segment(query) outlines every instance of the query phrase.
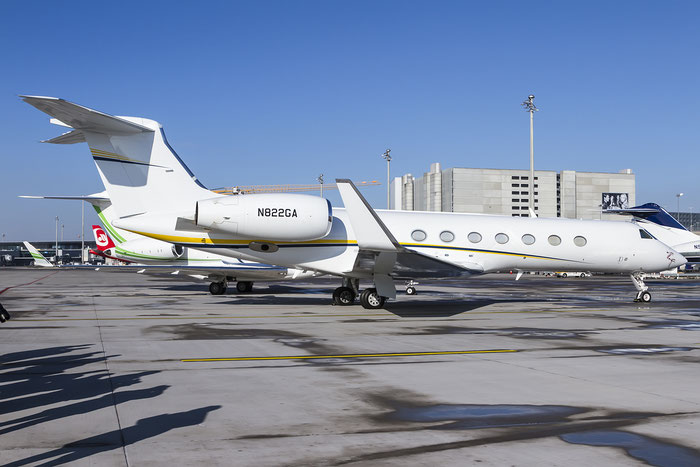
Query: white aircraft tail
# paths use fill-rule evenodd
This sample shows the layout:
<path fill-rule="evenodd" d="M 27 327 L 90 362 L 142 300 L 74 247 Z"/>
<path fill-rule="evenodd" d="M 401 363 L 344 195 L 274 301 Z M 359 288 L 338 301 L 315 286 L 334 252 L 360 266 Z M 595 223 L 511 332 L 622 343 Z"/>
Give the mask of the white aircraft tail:
<path fill-rule="evenodd" d="M 25 246 L 34 260 L 34 265 L 41 267 L 54 267 L 34 246 L 25 240 L 24 243 Z"/>
<path fill-rule="evenodd" d="M 21 96 L 24 101 L 51 116 L 51 123 L 71 128 L 70 132 L 44 142 L 56 144 L 72 144 L 80 142 L 87 142 L 101 177 L 119 218 L 145 213 L 163 212 L 166 206 L 181 206 L 183 210 L 192 209 L 193 215 L 196 200 L 217 197 L 199 182 L 168 144 L 161 126 L 158 122 L 144 118 L 111 116 L 58 98 L 35 96 Z"/>

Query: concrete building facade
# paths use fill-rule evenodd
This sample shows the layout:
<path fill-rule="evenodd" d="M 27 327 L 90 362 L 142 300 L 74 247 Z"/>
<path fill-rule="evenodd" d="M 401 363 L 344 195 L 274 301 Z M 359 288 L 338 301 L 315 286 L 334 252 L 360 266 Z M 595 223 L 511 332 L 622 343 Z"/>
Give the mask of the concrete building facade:
<path fill-rule="evenodd" d="M 434 163 L 422 177 L 416 178 L 409 174 L 395 178 L 392 182 L 391 208 L 407 210 L 481 213 L 528 217 L 529 213 L 528 202 L 531 188 L 529 170 L 461 168 L 451 168 L 442 170 L 439 163 Z M 534 171 L 534 204 L 537 215 L 541 217 L 561 217 L 587 219 L 598 219 L 602 218 L 619 219 L 619 216 L 601 214 L 601 207 L 633 206 L 635 202 L 635 175 L 628 169 L 617 173 L 578 172 L 570 170 L 560 171 Z"/>

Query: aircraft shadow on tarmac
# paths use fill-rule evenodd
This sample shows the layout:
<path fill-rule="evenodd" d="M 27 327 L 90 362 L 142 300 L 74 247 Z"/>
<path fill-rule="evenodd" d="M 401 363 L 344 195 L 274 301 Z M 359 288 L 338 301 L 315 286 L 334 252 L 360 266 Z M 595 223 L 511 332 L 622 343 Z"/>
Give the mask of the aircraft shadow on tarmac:
<path fill-rule="evenodd" d="M 466 300 L 442 300 L 387 302 L 384 309 L 400 317 L 448 317 L 457 315 L 461 313 L 472 311 L 494 304 L 507 303 L 519 303 L 534 302 L 539 301 L 534 299 L 488 299 Z"/>
<path fill-rule="evenodd" d="M 159 372 L 155 371 L 144 371 L 110 376 L 105 368 L 81 371 L 75 369 L 104 361 L 105 357 L 102 351 L 90 351 L 91 345 L 73 345 L 52 347 L 12 353 L 0 356 L 0 414 L 4 419 L 0 424 L 0 436 L 44 423 L 55 421 L 75 415 L 82 415 L 130 401 L 148 399 L 160 396 L 169 386 L 163 385 L 137 390 L 125 390 L 121 389 L 142 382 L 143 378 Z M 23 465 L 62 456 L 43 465 L 55 465 L 76 460 L 103 451 L 122 448 L 123 444 L 153 437 L 175 428 L 201 423 L 206 413 L 219 407 L 211 406 L 173 414 L 166 414 L 140 420 L 135 426 L 99 435 L 74 442 L 52 451 L 4 465 Z M 23 415 L 12 418 L 15 412 Z"/>
<path fill-rule="evenodd" d="M 201 424 L 209 412 L 217 410 L 222 406 L 216 405 L 203 407 L 187 411 L 165 414 L 141 419 L 133 426 L 96 435 L 69 443 L 59 448 L 6 464 L 5 467 L 25 465 L 53 459 L 40 465 L 45 466 L 61 465 L 79 460 L 99 453 L 121 448 L 160 435 L 174 429 Z"/>

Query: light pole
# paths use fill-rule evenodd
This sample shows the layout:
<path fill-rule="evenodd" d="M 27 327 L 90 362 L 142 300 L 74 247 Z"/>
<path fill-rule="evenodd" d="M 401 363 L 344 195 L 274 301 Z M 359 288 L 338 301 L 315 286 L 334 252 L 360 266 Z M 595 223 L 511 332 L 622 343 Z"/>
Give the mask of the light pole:
<path fill-rule="evenodd" d="M 691 232 L 695 230 L 693 229 L 694 225 L 694 207 L 690 206 L 689 205 L 690 215 L 691 213 L 690 222 L 690 229 L 689 229 Z"/>
<path fill-rule="evenodd" d="M 56 224 L 56 228 L 55 247 L 55 262 L 57 266 L 58 264 L 58 228 L 59 218 L 57 215 L 55 218 Z"/>
<path fill-rule="evenodd" d="M 390 155 L 391 149 L 386 149 L 382 156 L 387 162 L 387 209 L 390 209 L 390 163 L 392 158 Z"/>
<path fill-rule="evenodd" d="M 680 198 L 685 194 L 683 193 L 678 193 L 677 195 L 676 193 L 677 201 L 677 220 L 680 224 Z"/>
<path fill-rule="evenodd" d="M 534 112 L 539 110 L 534 104 L 534 95 L 531 94 L 526 101 L 521 104 L 530 115 L 530 179 L 529 202 L 529 207 L 531 215 L 535 213 L 534 204 L 534 190 L 535 186 L 534 181 Z"/>
<path fill-rule="evenodd" d="M 322 172 L 317 178 L 317 180 L 320 184 L 320 196 L 323 197 L 323 192 L 324 176 Z"/>
<path fill-rule="evenodd" d="M 80 233 L 81 241 L 81 256 L 80 263 L 83 264 L 84 260 L 84 207 L 85 203 L 81 201 L 81 235 Z"/>

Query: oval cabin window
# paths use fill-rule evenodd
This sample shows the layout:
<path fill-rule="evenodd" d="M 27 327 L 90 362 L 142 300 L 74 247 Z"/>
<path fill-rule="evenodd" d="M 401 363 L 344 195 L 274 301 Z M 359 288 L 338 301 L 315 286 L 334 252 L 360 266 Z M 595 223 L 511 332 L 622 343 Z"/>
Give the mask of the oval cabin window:
<path fill-rule="evenodd" d="M 442 231 L 440 235 L 440 239 L 444 242 L 451 242 L 453 241 L 455 237 L 453 233 L 449 231 Z"/>
<path fill-rule="evenodd" d="M 524 244 L 529 245 L 531 245 L 535 243 L 535 238 L 533 235 L 529 234 L 526 234 L 522 236 L 522 240 Z"/>
<path fill-rule="evenodd" d="M 420 230 L 414 230 L 411 235 L 412 239 L 416 241 L 424 241 L 427 237 L 426 233 L 424 231 Z"/>
<path fill-rule="evenodd" d="M 509 240 L 509 238 L 507 234 L 503 233 L 500 233 L 495 236 L 495 238 L 496 242 L 500 244 L 504 244 L 508 242 Z"/>
<path fill-rule="evenodd" d="M 551 235 L 548 237 L 548 241 L 551 245 L 556 246 L 560 245 L 561 243 L 561 239 L 559 236 L 555 235 Z"/>
<path fill-rule="evenodd" d="M 482 239 L 482 235 L 476 232 L 470 232 L 468 236 L 468 240 L 473 243 L 479 243 Z"/>
<path fill-rule="evenodd" d="M 587 243 L 587 239 L 581 236 L 576 236 L 574 239 L 574 244 L 577 246 L 582 247 L 586 245 Z"/>

